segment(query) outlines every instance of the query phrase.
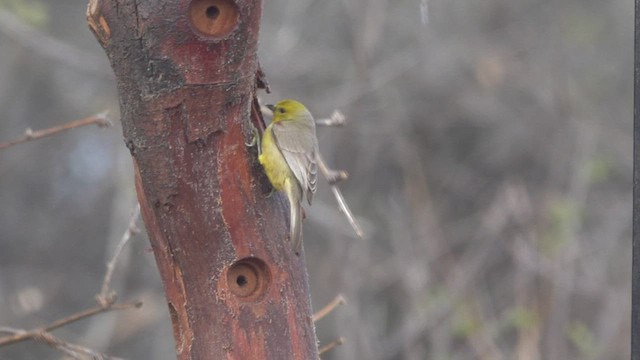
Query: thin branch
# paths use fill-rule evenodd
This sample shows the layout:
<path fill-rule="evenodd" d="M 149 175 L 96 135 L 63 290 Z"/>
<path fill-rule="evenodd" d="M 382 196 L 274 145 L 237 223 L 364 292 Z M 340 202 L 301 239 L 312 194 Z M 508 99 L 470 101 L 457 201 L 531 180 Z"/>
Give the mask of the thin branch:
<path fill-rule="evenodd" d="M 335 185 L 338 182 L 348 179 L 348 173 L 343 170 L 336 170 L 330 169 L 319 152 L 316 157 L 319 169 L 325 178 L 331 186 Z"/>
<path fill-rule="evenodd" d="M 6 326 L 0 326 L 0 332 L 4 333 L 15 334 L 22 332 L 26 332 L 24 330 Z"/>
<path fill-rule="evenodd" d="M 316 120 L 316 125 L 319 126 L 343 126 L 346 122 L 346 118 L 343 113 L 338 110 L 334 110 L 334 111 L 330 117 L 331 118 L 325 118 Z"/>
<path fill-rule="evenodd" d="M 332 301 L 312 316 L 312 322 L 316 322 L 324 317 L 333 311 L 337 306 L 342 305 L 346 303 L 345 299 L 342 294 L 338 294 Z"/>
<path fill-rule="evenodd" d="M 108 112 L 107 111 L 85 118 L 68 122 L 64 124 L 43 130 L 34 131 L 29 128 L 26 129 L 24 135 L 20 138 L 11 141 L 0 143 L 0 149 L 4 149 L 19 144 L 53 135 L 63 131 L 65 131 L 79 127 L 94 124 L 102 128 L 112 126 L 112 123 L 108 116 Z"/>
<path fill-rule="evenodd" d="M 356 221 L 354 216 L 336 183 L 344 180 L 348 178 L 348 172 L 341 170 L 334 170 L 329 168 L 319 152 L 317 156 L 318 167 L 323 175 L 327 180 L 338 203 L 341 211 L 346 217 L 354 231 L 359 238 L 364 238 L 364 233 Z"/>
<path fill-rule="evenodd" d="M 96 298 L 99 304 L 106 307 L 109 304 L 113 304 L 116 300 L 115 292 L 110 291 L 110 285 L 116 262 L 120 255 L 125 245 L 126 245 L 133 235 L 139 233 L 140 230 L 137 228 L 136 223 L 140 214 L 140 205 L 137 204 L 130 217 L 128 227 L 122 236 L 120 241 L 117 245 L 113 256 L 107 265 L 107 269 L 105 274 L 100 292 Z"/>
<path fill-rule="evenodd" d="M 143 304 L 140 302 L 133 303 L 113 304 L 105 307 L 100 305 L 73 314 L 61 319 L 59 319 L 43 327 L 31 330 L 11 329 L 7 327 L 2 328 L 3 332 L 9 332 L 14 334 L 0 338 L 0 347 L 21 342 L 26 340 L 33 339 L 41 333 L 46 333 L 61 327 L 98 314 L 113 311 L 132 308 L 138 308 Z"/>
<path fill-rule="evenodd" d="M 364 234 L 362 230 L 357 223 L 353 214 L 349 208 L 341 192 L 337 186 L 333 185 L 332 184 L 331 188 L 339 204 L 341 210 L 347 218 L 350 224 L 359 238 L 364 238 Z"/>
<path fill-rule="evenodd" d="M 317 156 L 318 167 L 325 178 L 328 182 L 335 197 L 339 205 L 340 210 L 346 217 L 354 231 L 359 238 L 364 238 L 364 233 L 356 221 L 354 216 L 340 190 L 336 185 L 337 182 L 346 180 L 348 177 L 348 173 L 343 170 L 333 170 L 327 165 L 320 153 L 318 153 Z M 328 126 L 342 126 L 345 122 L 345 116 L 340 111 L 335 110 L 329 119 L 322 119 L 317 122 L 317 125 Z"/>
<path fill-rule="evenodd" d="M 88 356 L 92 359 L 117 359 L 76 344 L 72 344 L 53 336 L 50 332 L 54 330 L 80 320 L 102 313 L 119 310 L 133 308 L 138 308 L 142 306 L 142 302 L 115 304 L 117 297 L 115 292 L 110 292 L 110 285 L 116 262 L 124 247 L 135 233 L 136 234 L 140 230 L 135 226 L 140 214 L 140 208 L 139 203 L 132 212 L 127 229 L 124 233 L 114 252 L 114 254 L 108 264 L 102 284 L 101 291 L 96 297 L 98 305 L 93 307 L 54 321 L 48 325 L 30 330 L 17 329 L 9 327 L 0 327 L 0 332 L 13 334 L 5 337 L 0 337 L 0 347 L 9 345 L 28 340 L 33 340 L 45 343 L 76 359 L 83 359 Z"/>
<path fill-rule="evenodd" d="M 338 346 L 343 345 L 346 341 L 344 337 L 341 337 L 319 348 L 318 351 L 319 355 L 321 355 L 337 347 Z"/>
<path fill-rule="evenodd" d="M 134 308 L 138 308 L 142 306 L 142 302 L 138 301 L 137 302 L 116 304 L 112 304 L 107 306 L 101 306 L 101 305 L 76 313 L 64 318 L 55 321 L 42 329 L 48 332 L 77 321 L 102 313 L 127 309 Z"/>
<path fill-rule="evenodd" d="M 59 350 L 76 359 L 84 360 L 87 356 L 94 360 L 118 360 L 121 358 L 112 357 L 80 345 L 70 343 L 58 338 L 51 334 L 46 332 L 41 332 L 34 337 L 34 340 L 44 343 Z"/>

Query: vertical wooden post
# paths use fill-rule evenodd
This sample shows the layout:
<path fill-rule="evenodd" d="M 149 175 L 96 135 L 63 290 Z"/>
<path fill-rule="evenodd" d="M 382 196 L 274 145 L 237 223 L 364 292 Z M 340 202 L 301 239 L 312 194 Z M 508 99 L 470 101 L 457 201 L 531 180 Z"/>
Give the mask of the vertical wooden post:
<path fill-rule="evenodd" d="M 179 359 L 318 359 L 304 257 L 293 254 L 288 241 L 288 212 L 284 198 L 278 194 L 267 198 L 269 190 L 256 159 L 256 149 L 245 146 L 251 137 L 251 121 L 260 128 L 264 125 L 255 104 L 258 64 L 256 52 L 262 3 L 258 0 L 91 0 L 88 7 L 88 24 L 106 51 L 116 76 L 125 142 L 134 159 L 137 191 L 144 220 L 165 287 Z"/>
<path fill-rule="evenodd" d="M 631 360 L 640 360 L 640 12 L 640 0 L 635 0 L 635 30 L 634 53 L 634 87 L 633 154 L 633 207 L 632 272 L 632 306 L 631 329 Z"/>

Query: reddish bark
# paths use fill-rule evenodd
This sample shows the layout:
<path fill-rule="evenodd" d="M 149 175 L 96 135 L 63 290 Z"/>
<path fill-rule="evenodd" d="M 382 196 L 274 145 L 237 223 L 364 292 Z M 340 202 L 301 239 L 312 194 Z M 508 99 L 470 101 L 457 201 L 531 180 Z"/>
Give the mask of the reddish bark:
<path fill-rule="evenodd" d="M 251 138 L 251 121 L 259 128 L 265 127 L 254 105 L 258 67 L 256 51 L 262 1 L 240 0 L 186 0 L 174 1 L 152 0 L 91 0 L 88 11 L 89 25 L 106 51 L 116 75 L 125 141 L 134 159 L 137 191 L 144 219 L 164 284 L 176 340 L 178 359 L 317 359 L 317 352 L 304 259 L 293 254 L 288 241 L 287 204 L 280 194 L 268 197 L 269 189 L 262 171 L 256 160 L 256 149 L 244 146 Z"/>

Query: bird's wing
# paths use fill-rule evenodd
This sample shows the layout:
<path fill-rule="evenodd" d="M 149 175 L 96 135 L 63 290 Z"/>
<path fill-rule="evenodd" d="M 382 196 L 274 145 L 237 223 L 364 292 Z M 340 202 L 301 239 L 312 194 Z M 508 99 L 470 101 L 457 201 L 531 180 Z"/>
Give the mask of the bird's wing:
<path fill-rule="evenodd" d="M 290 121 L 273 124 L 273 135 L 280 150 L 286 161 L 307 198 L 310 205 L 311 203 L 313 194 L 316 190 L 317 180 L 317 165 L 316 161 L 317 143 L 315 132 L 315 125 L 312 118 L 310 122 L 304 121 L 290 122 Z"/>

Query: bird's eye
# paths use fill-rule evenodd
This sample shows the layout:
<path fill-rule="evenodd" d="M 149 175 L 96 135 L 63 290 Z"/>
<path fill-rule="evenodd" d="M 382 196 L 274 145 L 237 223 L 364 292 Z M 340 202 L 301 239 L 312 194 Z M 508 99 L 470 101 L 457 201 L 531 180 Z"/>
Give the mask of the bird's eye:
<path fill-rule="evenodd" d="M 278 109 L 279 113 L 284 114 L 285 113 L 285 109 L 284 108 L 280 108 Z"/>

